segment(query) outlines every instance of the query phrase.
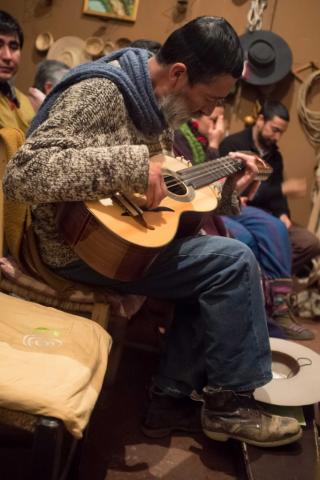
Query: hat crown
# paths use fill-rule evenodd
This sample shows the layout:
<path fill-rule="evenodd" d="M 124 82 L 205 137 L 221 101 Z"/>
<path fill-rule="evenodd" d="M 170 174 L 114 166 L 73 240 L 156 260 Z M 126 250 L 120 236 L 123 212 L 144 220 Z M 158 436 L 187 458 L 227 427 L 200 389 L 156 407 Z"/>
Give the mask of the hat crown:
<path fill-rule="evenodd" d="M 276 57 L 274 49 L 272 45 L 264 39 L 259 39 L 253 42 L 248 51 L 248 58 L 251 64 L 258 67 L 267 67 L 271 65 L 275 62 L 275 57 Z"/>

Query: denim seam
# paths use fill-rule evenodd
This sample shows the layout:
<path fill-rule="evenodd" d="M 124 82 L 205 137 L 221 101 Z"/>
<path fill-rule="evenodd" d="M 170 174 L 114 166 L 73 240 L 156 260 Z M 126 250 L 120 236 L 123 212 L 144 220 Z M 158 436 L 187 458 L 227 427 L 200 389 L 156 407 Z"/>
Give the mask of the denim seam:
<path fill-rule="evenodd" d="M 259 340 L 258 342 L 258 337 L 256 333 L 256 328 L 254 327 L 252 311 L 252 288 L 250 280 L 249 269 L 248 265 L 246 265 L 246 272 L 248 288 L 249 292 L 248 294 L 250 301 L 251 308 L 250 309 L 251 324 L 252 324 L 253 333 L 256 343 L 256 345 L 259 351 L 261 348 Z M 266 378 L 271 377 L 272 379 L 272 375 L 268 375 L 264 374 L 261 367 L 260 362 L 259 363 L 259 367 L 260 373 L 262 378 Z"/>

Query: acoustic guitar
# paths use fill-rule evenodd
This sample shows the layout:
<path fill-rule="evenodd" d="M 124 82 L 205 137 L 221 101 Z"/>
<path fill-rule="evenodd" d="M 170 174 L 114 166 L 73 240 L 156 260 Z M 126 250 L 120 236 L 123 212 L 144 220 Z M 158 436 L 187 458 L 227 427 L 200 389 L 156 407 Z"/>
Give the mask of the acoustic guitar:
<path fill-rule="evenodd" d="M 162 167 L 163 174 L 168 193 L 157 209 L 145 209 L 145 196 L 137 194 L 125 194 L 117 191 L 110 197 L 98 201 L 78 202 L 66 202 L 60 205 L 58 216 L 58 227 L 66 242 L 72 247 L 79 257 L 95 270 L 105 276 L 122 281 L 129 281 L 137 279 L 144 275 L 160 251 L 174 239 L 180 223 L 190 213 L 200 214 L 213 211 L 217 205 L 219 196 L 218 188 L 212 183 L 243 169 L 242 161 L 227 156 L 190 167 L 183 158 L 166 157 Z M 258 180 L 265 180 L 272 171 L 271 166 L 258 163 Z"/>

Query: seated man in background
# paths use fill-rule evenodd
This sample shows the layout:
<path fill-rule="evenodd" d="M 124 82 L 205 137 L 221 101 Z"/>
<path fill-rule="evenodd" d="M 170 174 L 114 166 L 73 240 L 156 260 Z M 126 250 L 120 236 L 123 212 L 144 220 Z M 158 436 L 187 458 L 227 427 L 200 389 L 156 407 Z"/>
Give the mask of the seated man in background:
<path fill-rule="evenodd" d="M 36 74 L 35 73 L 34 83 L 33 87 L 29 87 L 29 99 L 32 104 L 35 111 L 37 111 L 43 102 L 45 97 L 52 89 L 66 74 L 71 68 L 64 63 L 56 60 L 44 60 L 37 65 Z"/>
<path fill-rule="evenodd" d="M 10 15 L 4 11 L 0 11 L 0 127 L 9 127 L 18 128 L 24 132 L 26 131 L 34 115 L 34 110 L 27 96 L 14 87 L 14 78 L 18 71 L 21 58 L 21 52 L 24 41 L 23 31 L 17 21 Z"/>
<path fill-rule="evenodd" d="M 225 155 L 232 151 L 243 150 L 256 152 L 272 166 L 273 172 L 267 181 L 262 183 L 253 199 L 248 201 L 246 205 L 265 210 L 281 220 L 288 230 L 292 246 L 292 275 L 302 276 L 310 264 L 312 259 L 320 255 L 320 242 L 318 238 L 306 229 L 297 225 L 291 220 L 287 196 L 303 196 L 306 192 L 306 186 L 305 179 L 298 179 L 292 178 L 284 181 L 283 172 L 283 159 L 278 147 L 278 142 L 287 129 L 289 121 L 289 114 L 287 108 L 279 102 L 273 101 L 266 101 L 260 111 L 255 125 L 235 134 L 226 137 L 220 146 L 220 154 Z M 247 209 L 243 208 L 243 215 L 233 219 L 241 223 L 245 216 Z"/>
<path fill-rule="evenodd" d="M 292 261 L 290 240 L 287 229 L 282 222 L 265 211 L 251 207 L 246 207 L 246 216 L 242 218 L 243 206 L 240 215 L 235 217 L 222 217 L 223 221 L 217 215 L 219 209 L 207 217 L 202 229 L 208 234 L 214 234 L 227 235 L 226 227 L 233 237 L 241 241 L 251 248 L 260 266 L 267 288 L 270 293 L 266 296 L 268 300 L 267 305 L 270 316 L 276 323 L 288 338 L 299 340 L 308 340 L 314 338 L 314 333 L 298 323 L 295 317 L 289 309 L 287 300 L 292 291 L 291 265 Z M 182 155 L 194 164 L 198 164 L 206 161 L 216 159 L 219 155 L 219 147 L 224 137 L 225 132 L 224 117 L 224 108 L 220 106 L 214 108 L 210 115 L 202 115 L 182 125 L 175 133 L 174 148 L 176 155 Z M 270 334 L 279 335 L 272 322 L 269 322 Z M 240 217 L 245 224 L 232 220 Z"/>
<path fill-rule="evenodd" d="M 244 199 L 244 204 L 240 215 L 224 218 L 225 223 L 235 238 L 251 235 L 255 236 L 261 229 L 264 223 L 269 225 L 267 236 L 263 236 L 264 242 L 270 246 L 264 251 L 265 257 L 273 261 L 269 254 L 273 251 L 278 252 L 284 260 L 289 257 L 280 247 L 281 243 L 286 242 L 286 231 L 275 224 L 275 220 L 279 219 L 284 229 L 288 232 L 292 249 L 292 268 L 287 264 L 287 271 L 295 275 L 301 274 L 311 260 L 320 254 L 320 241 L 306 229 L 293 224 L 291 220 L 286 194 L 293 193 L 299 194 L 305 191 L 304 182 L 297 179 L 283 180 L 283 160 L 277 144 L 282 135 L 286 131 L 289 120 L 288 110 L 280 102 L 268 101 L 262 107 L 255 125 L 224 139 L 220 146 L 220 155 L 226 155 L 231 151 L 242 150 L 258 152 L 273 168 L 273 172 L 267 180 L 261 184 L 253 199 Z M 311 339 L 315 336 L 307 329 L 300 326 L 292 312 L 289 303 L 286 307 L 282 299 L 288 299 L 293 290 L 291 274 L 282 278 L 272 277 L 268 282 L 269 296 L 271 300 L 271 312 L 273 317 L 285 330 L 289 338 L 305 340 Z M 273 255 L 274 262 L 280 255 Z M 266 216 L 265 212 L 271 214 Z M 274 243 L 273 249 L 270 245 Z"/>
<path fill-rule="evenodd" d="M 172 240 L 157 256 L 145 276 L 130 282 L 109 278 L 90 268 L 62 238 L 57 226 L 56 215 L 60 203 L 103 199 L 117 192 L 145 194 L 147 209 L 156 208 L 168 193 L 161 166 L 165 155 L 172 152 L 172 130 L 196 114 L 211 112 L 215 104 L 226 96 L 243 71 L 243 55 L 238 36 L 229 23 L 222 18 L 205 16 L 193 20 L 172 33 L 155 56 L 150 57 L 145 49 L 122 49 L 98 61 L 76 67 L 47 96 L 31 126 L 29 138 L 8 164 L 4 182 L 4 191 L 8 199 L 32 204 L 33 226 L 44 266 L 59 275 L 72 281 L 116 290 L 121 293 L 140 294 L 190 305 L 190 316 L 176 315 L 166 337 L 166 344 L 157 375 L 153 378 L 151 403 L 144 423 L 144 430 L 152 436 L 177 429 L 192 431 L 199 403 L 191 400 L 193 390 L 202 391 L 202 429 L 209 438 L 222 441 L 233 438 L 268 447 L 294 442 L 301 437 L 301 428 L 295 419 L 266 414 L 255 404 L 253 390 L 272 379 L 270 349 L 258 266 L 250 249 L 237 240 L 216 236 L 192 236 Z M 227 207 L 233 197 L 253 181 L 257 170 L 252 156 L 239 153 L 231 155 L 242 160 L 243 170 L 225 181 L 221 202 Z"/>
<path fill-rule="evenodd" d="M 70 67 L 64 63 L 60 61 L 56 60 L 44 60 L 37 65 L 36 73 L 34 79 L 34 83 L 33 87 L 39 90 L 47 95 L 67 73 L 70 69 Z"/>

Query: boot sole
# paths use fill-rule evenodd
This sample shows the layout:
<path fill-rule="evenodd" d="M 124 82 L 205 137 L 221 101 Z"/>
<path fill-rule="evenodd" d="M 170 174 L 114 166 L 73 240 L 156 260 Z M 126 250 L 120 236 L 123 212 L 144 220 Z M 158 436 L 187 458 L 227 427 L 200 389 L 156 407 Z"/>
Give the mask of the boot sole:
<path fill-rule="evenodd" d="M 261 441 L 261 442 L 245 438 L 240 436 L 228 434 L 217 432 L 213 432 L 209 430 L 203 430 L 203 431 L 207 437 L 211 438 L 210 439 L 222 442 L 226 442 L 227 440 L 232 439 L 244 442 L 248 444 L 260 447 L 276 447 L 286 445 L 294 442 L 298 440 L 302 437 L 302 429 L 296 435 L 283 439 L 272 441 L 265 442 Z"/>
<path fill-rule="evenodd" d="M 315 335 L 303 337 L 299 336 L 296 336 L 288 334 L 288 332 L 285 332 L 286 335 L 288 340 L 295 340 L 304 341 L 313 340 L 315 337 Z"/>

